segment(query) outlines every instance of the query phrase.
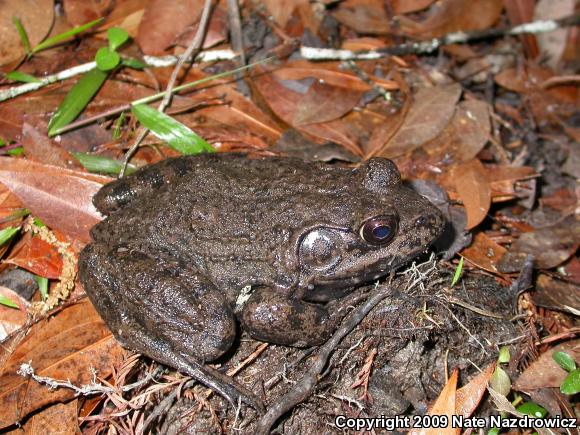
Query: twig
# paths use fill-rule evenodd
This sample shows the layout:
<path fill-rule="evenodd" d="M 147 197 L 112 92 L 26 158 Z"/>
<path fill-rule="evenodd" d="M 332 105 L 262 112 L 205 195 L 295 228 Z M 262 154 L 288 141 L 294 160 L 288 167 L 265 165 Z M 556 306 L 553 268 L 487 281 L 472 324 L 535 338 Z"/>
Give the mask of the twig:
<path fill-rule="evenodd" d="M 372 50 L 357 51 L 329 49 L 303 46 L 300 50 L 302 57 L 309 60 L 368 60 L 379 59 L 391 55 L 426 54 L 436 51 L 441 46 L 453 44 L 463 44 L 474 41 L 510 35 L 535 34 L 553 31 L 565 27 L 574 26 L 580 24 L 580 14 L 570 16 L 555 20 L 541 20 L 500 29 L 496 28 L 470 32 L 453 32 L 438 38 L 434 38 L 428 41 L 404 43 L 399 45 Z"/>
<path fill-rule="evenodd" d="M 30 376 L 34 381 L 47 386 L 51 389 L 64 388 L 74 391 L 76 395 L 80 395 L 85 396 L 97 394 L 114 394 L 120 391 L 127 392 L 140 387 L 160 375 L 163 369 L 159 369 L 140 380 L 134 383 L 125 385 L 119 388 L 107 387 L 96 382 L 96 371 L 94 374 L 93 381 L 87 385 L 76 386 L 69 380 L 65 381 L 43 376 L 36 375 L 30 360 L 28 363 L 22 363 L 17 371 L 18 374 L 24 377 Z"/>
<path fill-rule="evenodd" d="M 186 50 L 180 57 L 174 69 L 167 85 L 164 97 L 158 107 L 159 112 L 163 112 L 171 102 L 174 88 L 178 75 L 187 60 L 195 58 L 193 55 L 195 51 L 199 51 L 204 39 L 209 21 L 210 13 L 212 4 L 212 0 L 205 0 L 197 31 L 194 37 Z M 149 129 L 144 127 L 133 144 L 125 154 L 120 177 L 124 176 L 125 171 L 129 161 L 140 145 L 143 139 L 147 136 Z"/>
<path fill-rule="evenodd" d="M 309 370 L 292 388 L 288 393 L 271 406 L 267 412 L 259 421 L 256 430 L 257 434 L 261 435 L 265 435 L 269 433 L 271 428 L 278 419 L 282 415 L 290 410 L 296 405 L 304 400 L 309 396 L 316 385 L 319 375 L 325 367 L 330 355 L 342 339 L 356 327 L 372 309 L 392 292 L 389 283 L 374 289 L 365 303 L 350 313 L 342 323 L 340 327 L 326 343 L 320 347 L 317 353 L 312 359 L 312 364 Z"/>
<path fill-rule="evenodd" d="M 28 83 L 0 91 L 0 102 L 10 99 L 15 97 L 41 88 L 53 83 L 59 82 L 84 73 L 96 67 L 96 62 L 93 61 L 64 70 L 59 72 L 39 79 L 39 82 L 32 83 Z M 213 62 L 221 60 L 230 60 L 236 58 L 237 54 L 230 50 L 212 50 L 198 54 L 197 59 L 200 62 Z M 174 56 L 152 57 L 154 56 L 143 56 L 143 61 L 148 65 L 152 67 L 165 67 L 174 65 L 178 62 L 178 57 Z"/>

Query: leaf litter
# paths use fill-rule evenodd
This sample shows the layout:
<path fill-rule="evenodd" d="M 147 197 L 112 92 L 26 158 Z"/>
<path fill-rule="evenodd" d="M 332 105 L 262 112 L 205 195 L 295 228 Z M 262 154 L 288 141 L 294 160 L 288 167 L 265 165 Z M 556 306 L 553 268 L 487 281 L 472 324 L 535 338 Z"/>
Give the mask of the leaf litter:
<path fill-rule="evenodd" d="M 175 94 L 168 114 L 154 115 L 172 128 L 149 135 L 130 161 L 139 167 L 185 151 L 178 130 L 217 150 L 269 154 L 280 152 L 307 158 L 328 155 L 353 162 L 377 155 L 394 159 L 406 179 L 441 185 L 438 203 L 452 222 L 452 230 L 437 248 L 454 260 L 423 264 L 413 269 L 415 288 L 392 283 L 399 290 L 380 303 L 335 350 L 318 392 L 275 424 L 282 433 L 313 433 L 335 425 L 334 415 L 412 415 L 430 409 L 430 415 L 488 416 L 501 399 L 485 395 L 500 343 L 510 344 L 508 399 L 534 401 L 553 414 L 570 415 L 571 401 L 548 390 L 559 387 L 566 373 L 550 359 L 554 351 L 563 350 L 579 363 L 576 344 L 580 270 L 578 258 L 578 82 L 573 70 L 579 43 L 577 33 L 562 27 L 551 41 L 550 34 L 489 38 L 463 45 L 447 45 L 436 55 L 393 56 L 355 62 L 312 62 L 296 56 L 301 46 L 371 51 L 411 41 L 442 37 L 451 32 L 487 31 L 540 18 L 562 17 L 571 14 L 570 1 L 553 2 L 549 12 L 544 1 L 521 3 L 519 9 L 499 0 L 448 0 L 308 2 L 301 1 L 240 4 L 240 16 L 227 15 L 233 2 L 218 1 L 211 12 L 202 53 L 227 54 L 235 42 L 227 39 L 238 25 L 248 63 L 275 55 L 279 60 Z M 29 431 L 54 424 L 66 432 L 79 429 L 90 434 L 114 427 L 121 433 L 164 431 L 179 427 L 226 432 L 255 426 L 261 418 L 248 409 L 237 415 L 222 399 L 180 377 L 165 376 L 152 384 L 156 366 L 125 354 L 85 298 L 73 272 L 68 279 L 69 290 L 56 298 L 50 316 L 29 314 L 41 301 L 38 292 L 30 300 L 4 286 L 1 293 L 16 301 L 18 308 L 0 307 L 0 323 L 4 332 L 0 422 L 4 428 L 21 421 Z M 90 238 L 89 229 L 102 218 L 90 202 L 93 195 L 110 178 L 88 173 L 72 155 L 89 153 L 112 162 L 122 162 L 135 137 L 138 117 L 128 111 L 121 120 L 118 109 L 166 88 L 173 66 L 132 69 L 121 65 L 103 78 L 103 86 L 75 100 L 82 125 L 51 139 L 48 133 L 50 119 L 79 77 L 41 87 L 0 103 L 0 145 L 0 153 L 23 144 L 24 155 L 0 158 L 0 229 L 17 228 L 15 235 L 0 247 L 0 277 L 17 267 L 49 279 L 53 299 L 66 267 Z M 106 43 L 107 30 L 123 29 L 134 39 L 119 49 L 120 59 L 150 60 L 182 54 L 198 30 L 204 1 L 164 2 L 160 0 L 92 3 L 70 0 L 56 17 L 52 2 L 30 5 L 5 2 L 0 6 L 1 70 L 41 78 L 77 65 L 76 53 L 89 62 Z M 268 345 L 255 354 L 255 342 L 244 338 L 224 366 L 228 369 L 245 360 L 242 376 L 251 388 L 263 384 L 267 404 L 285 398 L 290 386 L 283 379 L 299 381 L 309 366 L 297 350 Z M 192 82 L 241 66 L 230 58 L 217 63 L 195 63 L 179 73 L 177 85 Z M 36 375 L 69 383 L 54 390 L 15 372 L 29 360 Z M 41 220 L 53 237 L 43 238 L 25 231 L 27 213 Z M 110 389 L 77 398 L 74 387 L 94 382 Z M 33 52 L 27 56 L 12 17 L 17 12 Z M 524 280 L 529 257 L 536 269 L 530 289 L 512 285 Z M 70 37 L 72 28 L 103 18 L 93 29 Z M 459 256 L 466 260 L 458 284 L 450 286 Z M 121 389 L 146 371 L 145 382 L 129 392 Z M 40 52 L 33 51 L 47 37 L 63 41 Z M 0 81 L 0 92 L 20 86 L 7 76 Z M 190 414 L 176 411 L 181 403 L 192 409 Z M 534 321 L 510 320 L 514 313 Z M 540 51 L 547 54 L 550 63 L 541 63 Z M 466 342 L 481 350 L 476 356 Z M 480 372 L 471 367 L 489 367 Z"/>

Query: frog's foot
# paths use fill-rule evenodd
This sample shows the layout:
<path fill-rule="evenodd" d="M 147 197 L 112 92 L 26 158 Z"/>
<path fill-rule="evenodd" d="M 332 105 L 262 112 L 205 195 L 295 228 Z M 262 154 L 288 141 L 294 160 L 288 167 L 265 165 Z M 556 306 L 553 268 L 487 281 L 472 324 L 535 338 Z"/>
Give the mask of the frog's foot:
<path fill-rule="evenodd" d="M 240 318 L 244 330 L 248 332 L 255 339 L 289 346 L 304 347 L 323 344 L 329 337 L 342 317 L 331 316 L 325 306 L 289 298 L 285 294 L 273 291 L 267 288 L 257 288 L 244 305 Z"/>
<path fill-rule="evenodd" d="M 82 251 L 79 262 L 80 279 L 93 304 L 116 338 L 123 346 L 141 353 L 193 377 L 226 398 L 235 405 L 241 400 L 259 411 L 265 410 L 262 401 L 252 393 L 229 377 L 203 364 L 203 362 L 216 359 L 229 349 L 236 335 L 235 319 L 222 294 L 210 283 L 194 271 L 188 270 L 186 265 L 173 258 L 152 259 L 145 254 L 126 247 L 110 248 L 102 244 L 94 243 L 89 245 Z"/>

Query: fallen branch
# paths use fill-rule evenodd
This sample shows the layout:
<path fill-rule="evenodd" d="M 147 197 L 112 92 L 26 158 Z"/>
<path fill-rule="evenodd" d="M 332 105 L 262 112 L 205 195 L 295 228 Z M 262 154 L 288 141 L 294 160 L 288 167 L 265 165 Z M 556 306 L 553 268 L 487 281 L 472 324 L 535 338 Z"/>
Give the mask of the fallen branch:
<path fill-rule="evenodd" d="M 426 54 L 434 52 L 442 46 L 454 44 L 463 44 L 475 41 L 511 35 L 534 34 L 550 32 L 561 28 L 580 25 L 580 14 L 570 16 L 555 20 L 541 20 L 504 28 L 495 28 L 469 32 L 455 32 L 426 41 L 406 43 L 390 47 L 386 47 L 374 50 L 353 51 L 347 50 L 320 48 L 303 46 L 300 50 L 302 57 L 308 60 L 318 61 L 327 60 L 371 60 L 383 58 L 391 55 Z"/>

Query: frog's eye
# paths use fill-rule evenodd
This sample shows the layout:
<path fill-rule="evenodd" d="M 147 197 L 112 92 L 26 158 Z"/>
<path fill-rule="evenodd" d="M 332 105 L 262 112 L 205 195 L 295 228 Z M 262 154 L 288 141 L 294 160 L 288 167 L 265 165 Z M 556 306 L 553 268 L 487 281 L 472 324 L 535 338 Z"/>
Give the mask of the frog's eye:
<path fill-rule="evenodd" d="M 390 215 L 382 215 L 380 216 L 376 216 L 369 219 L 363 223 L 360 229 L 360 235 L 366 242 L 372 245 L 386 245 L 393 239 L 396 234 L 398 225 L 398 220 L 396 216 Z"/>

